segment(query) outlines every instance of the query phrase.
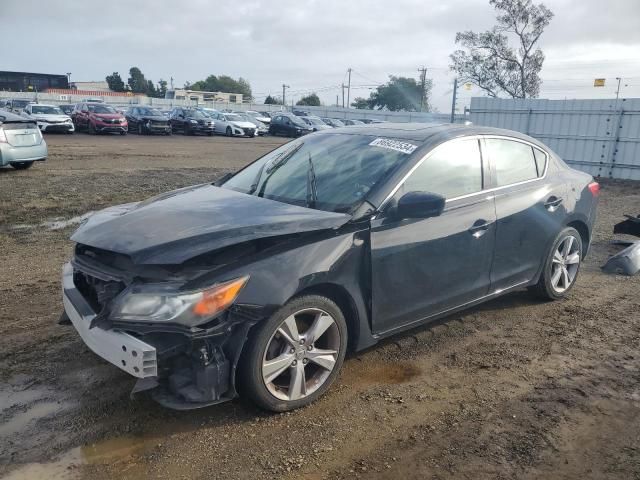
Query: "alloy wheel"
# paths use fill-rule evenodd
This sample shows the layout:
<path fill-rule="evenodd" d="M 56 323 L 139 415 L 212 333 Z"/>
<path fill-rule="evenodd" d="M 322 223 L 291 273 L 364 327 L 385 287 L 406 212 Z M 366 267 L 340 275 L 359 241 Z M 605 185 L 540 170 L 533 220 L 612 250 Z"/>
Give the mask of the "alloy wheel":
<path fill-rule="evenodd" d="M 308 308 L 299 311 L 286 318 L 276 330 L 267 344 L 262 361 L 262 377 L 265 385 L 271 394 L 278 399 L 288 401 L 298 400 L 312 394 L 325 383 L 336 365 L 340 348 L 340 333 L 334 318 L 325 311 L 315 308 Z"/>
<path fill-rule="evenodd" d="M 565 291 L 571 286 L 574 281 L 578 271 L 580 262 L 580 252 L 578 240 L 573 236 L 569 235 L 561 241 L 554 252 L 551 266 L 552 270 L 550 279 L 552 287 L 556 292 L 561 293 Z"/>

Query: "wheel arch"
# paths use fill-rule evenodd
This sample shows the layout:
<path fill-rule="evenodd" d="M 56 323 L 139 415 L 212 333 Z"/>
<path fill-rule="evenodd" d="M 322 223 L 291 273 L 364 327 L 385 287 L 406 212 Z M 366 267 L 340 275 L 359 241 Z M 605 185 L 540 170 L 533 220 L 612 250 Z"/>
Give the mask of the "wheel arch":
<path fill-rule="evenodd" d="M 585 258 L 589 249 L 590 245 L 590 239 L 591 237 L 589 228 L 587 224 L 583 220 L 575 219 L 567 223 L 566 227 L 571 227 L 577 230 L 580 235 L 582 243 L 583 248 L 583 252 L 582 257 Z"/>
<path fill-rule="evenodd" d="M 359 336 L 360 322 L 358 311 L 355 301 L 348 291 L 343 286 L 333 283 L 326 282 L 313 285 L 303 289 L 296 293 L 292 298 L 308 295 L 318 295 L 326 297 L 335 302 L 343 314 L 347 325 L 348 336 L 348 351 L 353 351 L 356 347 Z"/>

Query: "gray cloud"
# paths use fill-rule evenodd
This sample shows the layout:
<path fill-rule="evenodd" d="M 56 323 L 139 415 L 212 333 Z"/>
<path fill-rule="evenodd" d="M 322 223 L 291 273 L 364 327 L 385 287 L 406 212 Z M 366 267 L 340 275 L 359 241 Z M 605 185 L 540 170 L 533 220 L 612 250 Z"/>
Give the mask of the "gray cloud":
<path fill-rule="evenodd" d="M 485 0 L 397 0 L 393 1 L 285 0 L 276 2 L 244 1 L 240 2 L 193 0 L 189 2 L 129 1 L 113 0 L 107 3 L 92 1 L 43 2 L 32 0 L 3 0 L 0 15 L 3 37 L 17 39 L 3 48 L 2 65 L 4 69 L 63 73 L 72 71 L 74 80 L 97 80 L 116 70 L 125 77 L 130 66 L 139 66 L 149 79 L 174 77 L 177 85 L 203 78 L 210 74 L 227 74 L 248 79 L 257 95 L 278 94 L 283 81 L 290 85 L 292 96 L 300 96 L 304 91 L 339 85 L 350 65 L 354 70 L 353 85 L 369 85 L 386 80 L 389 74 L 417 76 L 418 66 L 426 65 L 435 81 L 434 102 L 442 110 L 446 110 L 452 76 L 447 70 L 448 56 L 453 50 L 456 30 L 487 30 L 493 23 L 495 13 Z M 633 0 L 553 0 L 545 3 L 557 14 L 542 41 L 547 57 L 547 66 L 542 74 L 554 79 L 591 76 L 594 70 L 604 76 L 640 74 L 640 59 L 620 57 L 623 53 L 630 57 L 640 44 L 640 2 Z M 324 101 L 333 102 L 339 89 L 320 91 Z M 369 91 L 365 87 L 352 91 L 352 96 L 367 95 Z"/>

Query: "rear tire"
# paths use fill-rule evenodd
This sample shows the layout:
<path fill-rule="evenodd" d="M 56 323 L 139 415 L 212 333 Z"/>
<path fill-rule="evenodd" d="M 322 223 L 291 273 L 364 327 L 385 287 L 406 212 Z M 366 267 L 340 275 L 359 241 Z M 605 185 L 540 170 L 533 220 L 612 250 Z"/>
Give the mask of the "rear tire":
<path fill-rule="evenodd" d="M 346 321 L 339 307 L 330 299 L 317 295 L 307 295 L 293 299 L 260 325 L 256 326 L 247 343 L 240 362 L 237 379 L 242 393 L 261 408 L 276 412 L 288 411 L 310 404 L 326 392 L 338 376 L 346 353 L 348 336 Z"/>
<path fill-rule="evenodd" d="M 550 250 L 547 254 L 541 275 L 538 283 L 529 289 L 538 297 L 545 300 L 557 300 L 565 297 L 575 284 L 577 279 L 583 254 L 581 237 L 578 231 L 571 227 L 567 227 L 560 232 L 554 241 Z"/>
<path fill-rule="evenodd" d="M 14 169 L 19 170 L 25 170 L 31 168 L 34 162 L 32 161 L 28 161 L 30 162 L 19 162 L 11 163 L 11 165 Z"/>

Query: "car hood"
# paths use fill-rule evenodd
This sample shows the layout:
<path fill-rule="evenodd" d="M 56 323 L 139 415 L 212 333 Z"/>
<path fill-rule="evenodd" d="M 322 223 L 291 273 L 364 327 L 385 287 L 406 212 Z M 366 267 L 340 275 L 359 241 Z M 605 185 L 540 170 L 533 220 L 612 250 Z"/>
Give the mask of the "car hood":
<path fill-rule="evenodd" d="M 255 126 L 257 125 L 247 121 L 229 121 L 229 123 L 239 128 L 254 128 L 252 129 L 258 128 Z"/>
<path fill-rule="evenodd" d="M 167 121 L 167 117 L 163 116 L 158 116 L 148 115 L 144 115 L 146 116 L 142 116 L 141 115 L 140 120 L 148 121 L 146 120 L 157 121 L 162 121 L 166 122 Z"/>
<path fill-rule="evenodd" d="M 346 214 L 321 211 L 278 202 L 206 184 L 166 193 L 143 202 L 112 207 L 94 214 L 70 237 L 75 242 L 129 256 L 135 264 L 179 264 L 196 256 L 235 244 L 262 238 L 321 230 L 339 228 L 352 218 Z"/>
<path fill-rule="evenodd" d="M 70 120 L 69 116 L 65 114 L 33 114 L 30 116 L 37 120 L 44 121 L 48 121 L 61 122 L 65 121 Z"/>
<path fill-rule="evenodd" d="M 92 113 L 91 115 L 99 119 L 117 119 L 124 118 L 124 116 L 120 114 L 108 114 L 96 113 Z"/>

